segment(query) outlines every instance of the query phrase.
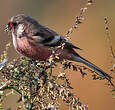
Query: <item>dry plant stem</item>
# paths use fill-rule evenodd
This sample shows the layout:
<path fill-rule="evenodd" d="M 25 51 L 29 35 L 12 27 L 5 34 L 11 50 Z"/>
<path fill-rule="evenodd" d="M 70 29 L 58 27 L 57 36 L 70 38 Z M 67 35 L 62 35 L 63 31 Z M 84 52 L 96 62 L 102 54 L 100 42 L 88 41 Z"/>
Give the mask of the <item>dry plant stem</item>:
<path fill-rule="evenodd" d="M 4 50 L 2 55 L 0 57 L 1 63 L 3 60 L 9 58 L 7 56 L 9 47 L 11 46 L 11 42 L 7 43 L 6 46 L 5 50 Z"/>
<path fill-rule="evenodd" d="M 115 56 L 112 45 L 111 39 L 111 35 L 109 25 L 109 21 L 107 17 L 104 18 L 105 27 L 106 35 L 109 46 L 110 50 L 110 52 L 115 62 Z M 115 88 L 115 85 L 111 82 L 113 81 L 109 80 L 110 84 Z"/>
<path fill-rule="evenodd" d="M 110 52 L 114 60 L 115 60 L 115 56 L 112 45 L 111 39 L 111 35 L 109 25 L 109 21 L 107 17 L 104 18 L 105 27 L 106 35 L 109 46 L 110 50 Z"/>
<path fill-rule="evenodd" d="M 73 25 L 67 32 L 65 36 L 66 39 L 70 39 L 70 36 L 74 30 L 74 29 L 78 28 L 78 27 L 82 22 L 84 19 L 84 15 L 83 15 L 86 11 L 88 9 L 89 5 L 92 5 L 93 1 L 94 0 L 87 0 L 87 2 L 85 6 L 85 7 L 80 9 L 80 13 L 78 17 L 77 15 L 75 21 Z"/>

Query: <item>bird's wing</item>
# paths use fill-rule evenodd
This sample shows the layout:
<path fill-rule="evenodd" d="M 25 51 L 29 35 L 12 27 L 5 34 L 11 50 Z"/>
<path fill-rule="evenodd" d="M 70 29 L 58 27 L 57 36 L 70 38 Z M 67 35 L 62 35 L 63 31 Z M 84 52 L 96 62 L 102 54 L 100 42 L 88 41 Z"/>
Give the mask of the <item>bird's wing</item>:
<path fill-rule="evenodd" d="M 30 38 L 30 39 L 37 43 L 41 44 L 41 46 L 47 46 L 52 47 L 59 46 L 60 45 L 62 40 L 64 39 L 65 47 L 66 48 L 70 48 L 68 49 L 73 48 L 82 50 L 78 47 L 77 47 L 71 43 L 67 40 L 63 38 L 63 37 L 59 35 L 54 31 L 46 27 L 42 26 L 40 27 L 39 25 L 39 27 L 36 32 L 36 29 L 34 33 Z"/>
<path fill-rule="evenodd" d="M 70 42 L 67 40 L 65 40 L 65 47 L 68 48 L 72 48 L 82 50 L 82 49 L 74 45 Z"/>

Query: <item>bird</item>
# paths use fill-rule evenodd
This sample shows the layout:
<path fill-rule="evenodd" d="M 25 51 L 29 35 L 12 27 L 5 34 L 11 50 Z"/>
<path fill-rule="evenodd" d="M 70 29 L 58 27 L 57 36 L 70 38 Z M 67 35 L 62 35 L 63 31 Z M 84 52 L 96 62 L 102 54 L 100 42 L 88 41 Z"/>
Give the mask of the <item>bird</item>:
<path fill-rule="evenodd" d="M 81 50 L 80 48 L 74 45 L 62 36 L 57 33 L 53 30 L 45 26 L 41 25 L 38 21 L 31 17 L 25 14 L 18 14 L 18 15 L 11 17 L 11 18 L 8 22 L 5 29 L 11 32 L 12 33 L 13 43 L 14 47 L 18 53 L 20 53 L 25 56 L 30 58 L 31 59 L 35 60 L 46 61 L 52 54 L 52 48 L 54 48 L 61 45 L 62 41 L 64 42 L 64 46 L 62 50 L 62 48 L 57 49 L 56 54 L 58 54 L 58 60 L 60 61 L 64 60 L 64 59 L 73 61 L 82 63 L 86 65 L 87 66 L 92 69 L 100 75 L 110 80 L 112 77 L 112 76 L 108 74 L 101 69 L 95 65 L 78 54 L 75 50 Z"/>

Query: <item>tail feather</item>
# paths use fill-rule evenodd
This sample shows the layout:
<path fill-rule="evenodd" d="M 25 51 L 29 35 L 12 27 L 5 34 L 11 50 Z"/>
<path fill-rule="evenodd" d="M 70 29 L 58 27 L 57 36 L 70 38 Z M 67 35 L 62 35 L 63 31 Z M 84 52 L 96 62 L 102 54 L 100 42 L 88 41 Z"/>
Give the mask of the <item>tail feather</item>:
<path fill-rule="evenodd" d="M 75 55 L 74 60 L 75 61 L 80 62 L 86 65 L 91 68 L 99 74 L 103 76 L 109 80 L 112 78 L 111 76 L 98 67 L 87 60 L 82 57 L 78 55 Z"/>

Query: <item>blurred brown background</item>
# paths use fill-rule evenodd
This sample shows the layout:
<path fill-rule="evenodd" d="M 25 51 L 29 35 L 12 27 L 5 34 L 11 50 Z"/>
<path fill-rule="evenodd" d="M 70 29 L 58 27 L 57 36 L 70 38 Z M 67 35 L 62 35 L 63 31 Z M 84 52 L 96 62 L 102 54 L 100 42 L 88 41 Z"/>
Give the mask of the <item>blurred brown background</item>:
<path fill-rule="evenodd" d="M 19 13 L 23 13 L 31 16 L 38 20 L 41 24 L 45 25 L 53 29 L 58 33 L 62 35 L 64 35 L 74 22 L 75 16 L 79 15 L 80 9 L 80 8 L 84 7 L 86 0 L 1 0 L 0 5 L 0 34 L 1 32 L 0 39 L 0 54 L 4 50 L 5 46 L 11 39 L 12 41 L 11 37 L 8 37 L 7 33 L 4 32 L 5 25 L 7 24 L 8 19 L 10 19 L 10 17 L 15 15 Z M 106 17 L 107 16 L 110 20 L 110 25 L 112 38 L 112 43 L 115 50 L 115 36 L 114 38 L 115 33 L 114 28 L 115 30 L 115 0 L 95 0 L 94 4 L 89 8 L 85 14 L 85 19 L 78 29 L 74 31 L 71 37 L 71 42 L 72 42 L 79 47 L 83 49 L 82 51 L 77 50 L 80 54 L 92 62 L 100 67 L 107 72 L 111 69 L 114 62 L 112 60 L 110 53 L 109 48 L 105 34 L 104 21 L 104 17 Z M 110 92 L 111 89 L 104 85 L 106 81 L 94 81 L 89 77 L 82 78 L 80 73 L 76 72 L 70 71 L 72 73 L 67 76 L 71 79 L 71 83 L 74 89 L 73 91 L 80 99 L 83 103 L 88 104 L 89 108 L 89 110 L 115 110 L 115 99 L 113 99 L 113 97 Z M 17 109 L 16 108 L 14 104 L 14 102 L 18 99 L 14 95 L 14 97 L 9 96 L 8 99 L 9 101 L 6 100 L 5 106 L 9 107 L 11 106 L 13 110 Z M 16 52 L 12 46 L 10 49 L 9 54 L 9 58 L 11 59 L 15 57 L 19 56 Z M 64 108 L 61 109 L 64 110 Z"/>

